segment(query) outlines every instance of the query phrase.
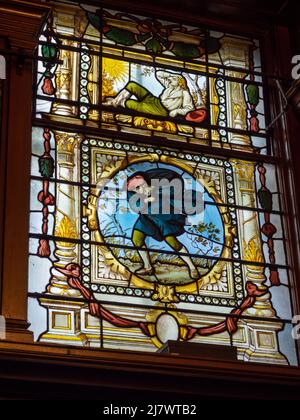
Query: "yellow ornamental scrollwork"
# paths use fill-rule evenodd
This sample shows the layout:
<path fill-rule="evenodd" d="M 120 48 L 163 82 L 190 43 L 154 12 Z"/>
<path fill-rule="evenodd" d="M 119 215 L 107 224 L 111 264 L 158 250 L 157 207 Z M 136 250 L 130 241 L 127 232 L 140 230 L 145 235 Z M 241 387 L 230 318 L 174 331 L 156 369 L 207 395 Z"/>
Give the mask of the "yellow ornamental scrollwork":
<path fill-rule="evenodd" d="M 231 161 L 235 168 L 235 171 L 239 177 L 243 180 L 248 180 L 248 181 L 253 183 L 254 181 L 254 173 L 255 167 L 253 163 L 248 161 L 238 160 L 232 159 Z"/>
<path fill-rule="evenodd" d="M 174 286 L 157 284 L 155 288 L 155 290 L 152 296 L 152 300 L 157 300 L 163 303 L 179 302 L 179 300 L 177 296 L 176 295 L 176 291 Z"/>
<path fill-rule="evenodd" d="M 60 132 L 55 131 L 55 137 L 57 145 L 57 151 L 60 152 L 66 152 L 72 154 L 74 153 L 74 150 L 77 144 L 81 141 L 81 137 L 77 135 L 73 135 L 68 133 Z"/>
<path fill-rule="evenodd" d="M 96 213 L 97 205 L 97 201 L 98 197 L 94 195 L 90 194 L 88 198 L 88 205 L 83 207 L 83 216 L 87 217 L 88 219 L 88 226 L 91 231 L 94 231 L 98 229 L 97 215 Z"/>
<path fill-rule="evenodd" d="M 252 238 L 248 243 L 248 245 L 245 240 L 243 243 L 244 256 L 245 260 L 255 262 L 264 263 L 264 258 L 262 253 L 260 241 L 256 238 Z"/>
<path fill-rule="evenodd" d="M 176 133 L 177 131 L 177 127 L 175 123 L 168 121 L 161 121 L 144 117 L 135 117 L 133 121 L 134 121 L 134 126 L 136 127 L 145 128 L 150 130 L 154 130 L 163 132 L 172 133 Z"/>
<path fill-rule="evenodd" d="M 56 227 L 54 232 L 55 236 L 64 238 L 73 239 L 78 239 L 78 236 L 75 223 L 67 216 L 65 215 L 60 221 L 56 220 Z M 69 242 L 61 241 L 57 241 L 57 245 L 65 247 L 74 247 L 74 244 Z"/>

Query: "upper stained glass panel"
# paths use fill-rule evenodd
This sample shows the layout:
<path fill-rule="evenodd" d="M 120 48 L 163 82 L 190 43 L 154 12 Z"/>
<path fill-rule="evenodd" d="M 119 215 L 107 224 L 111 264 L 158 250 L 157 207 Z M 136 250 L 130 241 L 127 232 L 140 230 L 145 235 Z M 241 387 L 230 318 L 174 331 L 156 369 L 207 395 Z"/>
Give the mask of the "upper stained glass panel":
<path fill-rule="evenodd" d="M 222 148 L 234 148 L 249 152 L 265 154 L 270 151 L 266 128 L 259 42 L 257 40 L 164 21 L 105 9 L 83 6 L 66 6 L 66 9 L 55 15 L 53 21 L 45 28 L 40 41 L 39 53 L 46 61 L 40 61 L 38 71 L 36 116 L 62 115 L 80 124 L 107 130 L 161 137 L 176 141 L 199 144 Z"/>

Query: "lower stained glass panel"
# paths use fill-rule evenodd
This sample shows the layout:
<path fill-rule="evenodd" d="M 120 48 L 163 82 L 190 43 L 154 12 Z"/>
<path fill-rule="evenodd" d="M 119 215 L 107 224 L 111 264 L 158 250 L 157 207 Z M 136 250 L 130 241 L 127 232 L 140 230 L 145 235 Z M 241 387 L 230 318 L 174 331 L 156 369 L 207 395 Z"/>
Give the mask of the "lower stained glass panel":
<path fill-rule="evenodd" d="M 286 264 L 283 233 L 274 165 L 235 159 L 228 159 L 178 150 L 119 141 L 112 138 L 90 138 L 81 134 L 35 128 L 33 132 L 33 146 L 30 230 L 29 316 L 36 339 L 43 342 L 107 348 L 155 351 L 169 339 L 237 346 L 239 360 L 282 364 L 297 364 L 294 342 L 287 332 L 293 326 L 289 284 L 289 268 Z"/>

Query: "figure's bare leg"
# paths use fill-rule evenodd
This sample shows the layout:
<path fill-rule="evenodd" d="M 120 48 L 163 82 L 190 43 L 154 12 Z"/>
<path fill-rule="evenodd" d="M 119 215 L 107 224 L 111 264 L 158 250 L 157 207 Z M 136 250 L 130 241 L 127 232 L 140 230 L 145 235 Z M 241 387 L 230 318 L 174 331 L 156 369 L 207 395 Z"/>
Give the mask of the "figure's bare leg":
<path fill-rule="evenodd" d="M 102 104 L 116 107 L 121 106 L 121 107 L 125 107 L 125 102 L 130 98 L 131 94 L 127 89 L 122 89 L 118 94 L 116 97 L 110 97 L 106 98 L 106 101 Z"/>
<path fill-rule="evenodd" d="M 199 274 L 196 267 L 191 259 L 192 258 L 186 255 L 180 255 L 181 259 L 186 263 L 189 269 L 190 276 L 192 279 L 196 279 L 199 278 Z M 184 253 L 184 254 L 188 254 L 189 253 L 187 249 L 183 246 L 179 252 L 179 254 Z"/>
<path fill-rule="evenodd" d="M 107 105 L 117 107 L 119 106 L 124 107 L 126 102 L 132 95 L 136 97 L 138 101 L 134 101 L 138 103 L 141 101 L 148 95 L 151 93 L 150 92 L 142 86 L 136 82 L 129 82 L 117 95 L 116 97 L 110 97 L 106 98 L 106 102 L 103 103 L 103 105 Z"/>
<path fill-rule="evenodd" d="M 151 263 L 150 257 L 145 245 L 145 234 L 137 230 L 133 230 L 132 240 L 134 245 L 138 248 L 145 248 L 145 250 L 138 249 L 138 253 L 141 258 L 143 263 L 143 267 L 137 270 L 135 273 L 139 275 L 149 275 L 154 274 L 154 271 L 152 266 Z"/>
<path fill-rule="evenodd" d="M 146 251 L 139 250 L 138 252 L 142 260 L 144 265 L 144 269 L 147 270 L 152 270 L 151 262 L 150 260 L 149 253 L 145 250 Z"/>
<path fill-rule="evenodd" d="M 165 239 L 168 244 L 176 251 L 178 252 L 179 256 L 185 263 L 188 266 L 191 279 L 195 279 L 199 278 L 199 274 L 196 267 L 193 262 L 191 258 L 187 255 L 180 255 L 183 254 L 189 254 L 188 250 L 184 247 L 182 243 L 178 241 L 178 239 L 174 236 L 167 236 Z"/>

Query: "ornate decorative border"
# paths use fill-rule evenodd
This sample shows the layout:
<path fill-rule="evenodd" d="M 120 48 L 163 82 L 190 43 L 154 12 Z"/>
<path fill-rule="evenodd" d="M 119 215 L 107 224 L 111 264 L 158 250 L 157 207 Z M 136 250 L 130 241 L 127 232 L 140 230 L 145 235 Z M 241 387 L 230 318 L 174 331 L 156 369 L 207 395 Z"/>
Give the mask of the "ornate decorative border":
<path fill-rule="evenodd" d="M 224 224 L 224 236 L 225 240 L 221 258 L 240 258 L 240 252 L 237 235 L 237 218 L 235 209 L 222 206 L 222 199 L 210 178 L 202 175 L 199 170 L 193 168 L 185 162 L 180 163 L 178 158 L 206 165 L 216 165 L 224 169 L 226 186 L 226 196 L 228 204 L 235 204 L 234 189 L 231 164 L 225 160 L 164 150 L 157 148 L 133 145 L 119 142 L 115 143 L 110 140 L 85 139 L 82 143 L 82 182 L 87 183 L 91 182 L 91 176 L 90 172 L 91 164 L 90 159 L 93 159 L 90 152 L 90 146 L 104 148 L 108 151 L 113 149 L 115 154 L 121 151 L 142 152 L 141 156 L 128 156 L 122 161 L 118 161 L 106 167 L 99 179 L 97 179 L 97 188 L 90 188 L 84 186 L 82 190 L 83 219 L 82 228 L 82 238 L 90 241 L 92 236 L 94 241 L 104 242 L 98 227 L 97 212 L 97 201 L 101 188 L 102 179 L 112 177 L 118 172 L 131 164 L 145 161 L 160 162 L 175 165 L 191 174 L 196 174 L 197 178 L 204 186 L 219 206 L 220 211 Z M 151 298 L 166 302 L 182 301 L 234 307 L 244 297 L 241 276 L 241 265 L 238 261 L 232 263 L 233 282 L 235 298 L 224 298 L 205 296 L 194 296 L 198 289 L 210 283 L 215 278 L 219 279 L 225 267 L 229 265 L 225 260 L 218 261 L 213 267 L 210 272 L 197 281 L 183 286 L 175 286 L 173 292 L 169 286 L 168 291 L 163 291 L 161 287 L 155 288 L 153 284 L 139 278 L 122 265 L 112 254 L 108 247 L 101 245 L 99 247 L 110 269 L 134 283 L 135 288 L 125 287 L 109 286 L 90 284 L 90 279 L 88 273 L 83 277 L 85 285 L 95 292 L 136 296 L 150 297 L 146 290 L 156 289 Z M 90 260 L 86 260 L 87 272 L 90 264 Z M 85 261 L 84 254 L 82 260 Z M 136 294 L 137 290 L 141 292 Z"/>

